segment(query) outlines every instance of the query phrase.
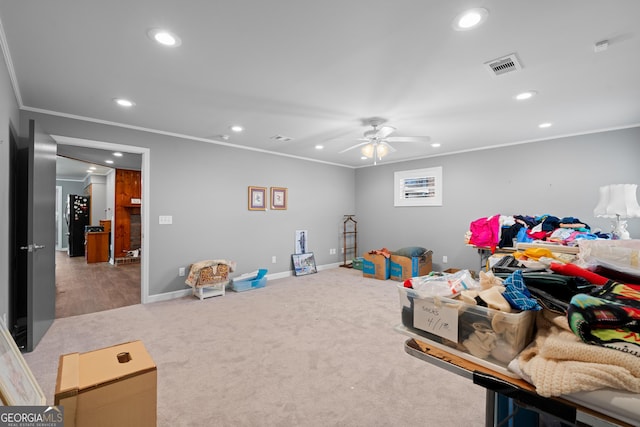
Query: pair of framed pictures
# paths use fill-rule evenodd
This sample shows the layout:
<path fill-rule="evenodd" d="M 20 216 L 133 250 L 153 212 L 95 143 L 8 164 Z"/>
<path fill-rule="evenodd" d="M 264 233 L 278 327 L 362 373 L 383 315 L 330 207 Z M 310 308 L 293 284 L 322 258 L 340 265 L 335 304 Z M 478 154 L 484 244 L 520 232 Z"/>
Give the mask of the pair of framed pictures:
<path fill-rule="evenodd" d="M 267 187 L 248 186 L 248 210 L 261 210 L 263 211 L 267 209 Z M 270 209 L 275 210 L 287 210 L 288 192 L 287 188 L 281 187 L 270 187 Z"/>

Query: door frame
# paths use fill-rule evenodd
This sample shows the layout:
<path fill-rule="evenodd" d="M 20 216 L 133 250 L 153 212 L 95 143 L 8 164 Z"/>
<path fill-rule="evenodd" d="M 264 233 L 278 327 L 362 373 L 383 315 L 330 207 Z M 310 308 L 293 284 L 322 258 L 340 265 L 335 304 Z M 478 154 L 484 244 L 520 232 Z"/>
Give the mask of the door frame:
<path fill-rule="evenodd" d="M 101 141 L 76 138 L 58 135 L 50 135 L 58 144 L 76 146 L 81 147 L 141 154 L 142 199 L 141 210 L 142 230 L 141 245 L 142 249 L 141 254 L 141 302 L 144 304 L 150 302 L 149 293 L 149 258 L 150 248 L 148 244 L 150 228 L 150 178 L 149 174 L 150 166 L 150 149 L 143 147 L 112 143 Z"/>
<path fill-rule="evenodd" d="M 62 186 L 56 185 L 56 197 L 55 195 L 56 203 L 56 236 L 55 240 L 56 244 L 55 250 L 57 251 L 62 249 L 63 237 L 62 228 L 63 212 L 64 208 L 62 202 Z"/>

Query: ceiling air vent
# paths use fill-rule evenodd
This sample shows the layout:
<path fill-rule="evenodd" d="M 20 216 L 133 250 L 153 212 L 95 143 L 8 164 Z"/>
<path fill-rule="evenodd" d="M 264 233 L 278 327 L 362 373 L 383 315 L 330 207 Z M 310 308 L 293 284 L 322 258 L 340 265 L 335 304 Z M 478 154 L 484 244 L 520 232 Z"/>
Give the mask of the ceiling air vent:
<path fill-rule="evenodd" d="M 485 65 L 488 69 L 492 75 L 497 76 L 512 72 L 521 70 L 522 68 L 515 53 L 509 55 L 486 62 Z"/>
<path fill-rule="evenodd" d="M 293 138 L 280 135 L 274 135 L 276 136 L 272 136 L 270 139 L 280 142 L 288 142 L 292 140 L 292 139 Z"/>

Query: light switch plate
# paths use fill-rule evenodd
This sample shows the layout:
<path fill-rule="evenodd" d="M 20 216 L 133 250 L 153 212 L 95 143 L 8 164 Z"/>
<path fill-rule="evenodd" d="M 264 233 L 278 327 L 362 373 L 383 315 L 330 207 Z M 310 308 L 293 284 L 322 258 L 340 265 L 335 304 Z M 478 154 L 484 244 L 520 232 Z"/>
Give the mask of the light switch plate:
<path fill-rule="evenodd" d="M 172 224 L 172 216 L 162 215 L 164 216 L 159 216 L 159 224 L 164 225 L 168 225 Z"/>

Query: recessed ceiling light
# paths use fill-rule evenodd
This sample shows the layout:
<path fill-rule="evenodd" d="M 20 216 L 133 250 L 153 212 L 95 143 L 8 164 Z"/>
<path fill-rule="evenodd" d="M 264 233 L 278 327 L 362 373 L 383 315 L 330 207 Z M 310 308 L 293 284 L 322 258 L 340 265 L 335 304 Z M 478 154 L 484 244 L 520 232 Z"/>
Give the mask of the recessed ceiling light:
<path fill-rule="evenodd" d="M 242 126 L 238 125 L 229 126 L 231 127 L 229 128 L 234 132 L 241 132 L 245 129 Z"/>
<path fill-rule="evenodd" d="M 124 155 L 120 152 L 114 152 L 113 155 L 117 157 L 121 157 Z"/>
<path fill-rule="evenodd" d="M 96 167 L 94 166 L 90 166 L 89 169 L 92 170 L 96 170 Z"/>
<path fill-rule="evenodd" d="M 115 162 L 112 160 L 108 159 L 104 161 L 106 162 L 105 163 L 109 164 L 113 164 Z"/>
<path fill-rule="evenodd" d="M 89 169 L 85 171 L 88 173 L 91 174 L 93 171 Z"/>
<path fill-rule="evenodd" d="M 540 128 L 548 128 L 552 126 L 552 123 L 546 122 L 544 123 L 542 123 L 537 126 Z"/>
<path fill-rule="evenodd" d="M 531 91 L 527 91 L 517 94 L 515 97 L 516 100 L 525 100 L 529 99 L 533 97 L 537 94 L 537 91 L 533 90 L 529 90 Z"/>
<path fill-rule="evenodd" d="M 432 142 L 431 147 L 436 148 L 440 147 L 442 145 L 439 143 L 433 143 Z"/>
<path fill-rule="evenodd" d="M 181 39 L 175 34 L 163 29 L 154 28 L 147 31 L 147 35 L 154 41 L 165 46 L 172 47 L 176 47 L 181 45 Z"/>
<path fill-rule="evenodd" d="M 320 144 L 316 145 L 315 144 L 315 149 L 320 150 L 324 149 L 324 146 Z"/>
<path fill-rule="evenodd" d="M 121 98 L 114 98 L 113 101 L 118 105 L 122 107 L 126 107 L 127 108 L 132 107 L 136 104 L 135 103 L 127 99 Z"/>
<path fill-rule="evenodd" d="M 458 15 L 454 20 L 452 24 L 453 28 L 457 31 L 464 31 L 469 30 L 475 28 L 483 23 L 487 19 L 489 12 L 486 8 L 474 8 L 465 11 Z"/>
<path fill-rule="evenodd" d="M 364 156 L 361 156 L 361 160 L 368 160 L 368 157 Z"/>

